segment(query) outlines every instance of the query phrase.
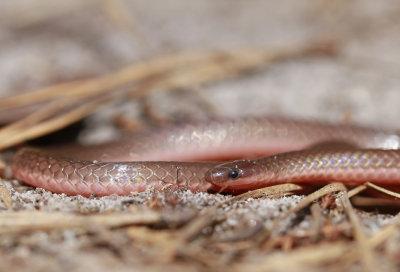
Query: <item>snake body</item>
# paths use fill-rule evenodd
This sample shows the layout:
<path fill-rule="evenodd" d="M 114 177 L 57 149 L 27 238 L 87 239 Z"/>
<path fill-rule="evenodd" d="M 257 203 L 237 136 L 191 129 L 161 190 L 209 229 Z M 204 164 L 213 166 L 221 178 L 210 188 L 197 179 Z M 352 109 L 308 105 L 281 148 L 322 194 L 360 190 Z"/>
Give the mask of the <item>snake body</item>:
<path fill-rule="evenodd" d="M 60 148 L 47 151 L 28 147 L 20 149 L 15 155 L 12 164 L 13 173 L 15 177 L 31 185 L 44 188 L 53 192 L 74 195 L 78 194 L 88 196 L 94 194 L 100 196 L 114 194 L 124 195 L 133 192 L 140 192 L 150 188 L 158 189 L 169 188 L 173 189 L 186 188 L 195 191 L 220 190 L 248 190 L 268 185 L 291 181 L 316 183 L 336 180 L 353 184 L 368 181 L 387 183 L 400 183 L 400 151 L 396 151 L 400 145 L 400 138 L 398 132 L 362 127 L 330 124 L 273 117 L 246 117 L 238 119 L 225 119 L 194 123 L 159 129 L 128 137 L 109 144 L 76 148 Z M 352 147 L 335 149 L 331 147 L 307 148 L 318 143 L 324 142 L 347 143 L 361 148 L 356 149 Z M 269 155 L 261 159 L 250 161 L 221 163 L 200 161 L 213 161 L 218 159 L 259 157 Z M 241 176 L 231 180 L 232 169 L 236 169 Z M 296 151 L 274 155 L 285 151 Z M 247 172 L 245 180 L 243 174 Z"/>

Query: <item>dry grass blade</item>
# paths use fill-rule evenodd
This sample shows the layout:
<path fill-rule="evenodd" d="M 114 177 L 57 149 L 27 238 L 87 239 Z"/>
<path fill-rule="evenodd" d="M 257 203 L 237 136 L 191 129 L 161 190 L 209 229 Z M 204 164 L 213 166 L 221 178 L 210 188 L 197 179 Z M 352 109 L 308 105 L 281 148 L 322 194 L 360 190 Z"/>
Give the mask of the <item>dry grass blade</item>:
<path fill-rule="evenodd" d="M 13 136 L 21 130 L 34 125 L 58 113 L 64 109 L 69 105 L 73 105 L 77 101 L 69 100 L 65 100 L 61 101 L 54 101 L 49 103 L 35 112 L 31 114 L 0 129 L 0 138 L 7 138 L 7 136 Z"/>
<path fill-rule="evenodd" d="M 351 198 L 358 194 L 367 189 L 367 186 L 365 185 L 362 185 L 358 186 L 354 188 L 348 192 L 348 197 Z"/>
<path fill-rule="evenodd" d="M 42 88 L 38 90 L 31 91 L 8 97 L 0 99 L 0 108 L 3 109 L 22 106 L 29 105 L 45 101 L 49 101 L 59 96 L 63 93 L 65 97 L 71 90 L 73 90 L 84 82 L 84 80 L 78 80 L 74 81 L 63 83 Z"/>
<path fill-rule="evenodd" d="M 284 184 L 271 186 L 263 188 L 250 191 L 234 197 L 218 204 L 215 206 L 219 208 L 223 206 L 224 205 L 229 205 L 235 202 L 245 200 L 250 198 L 254 198 L 254 199 L 266 196 L 267 197 L 281 196 L 282 194 L 294 191 L 301 190 L 302 188 L 301 186 L 294 184 L 287 183 L 289 184 Z"/>
<path fill-rule="evenodd" d="M 57 116 L 48 120 L 26 127 L 20 125 L 22 124 L 31 123 L 32 116 L 29 116 L 25 118 L 20 120 L 17 124 L 14 123 L 0 130 L 0 150 L 10 147 L 23 142 L 27 140 L 48 134 L 48 133 L 56 131 L 83 118 L 84 117 L 93 112 L 108 101 L 107 99 L 103 99 L 99 100 L 86 103 L 71 110 L 60 116 Z M 40 112 L 36 115 L 41 116 L 44 112 Z M 46 115 L 48 112 L 52 112 L 53 109 L 46 111 Z M 13 133 L 13 137 L 9 136 Z"/>
<path fill-rule="evenodd" d="M 368 188 L 371 188 L 379 192 L 396 198 L 400 198 L 400 194 L 381 187 L 369 182 L 366 183 L 366 184 L 358 186 L 354 188 L 348 192 L 348 197 L 352 199 L 353 204 L 359 207 L 370 207 L 374 208 L 381 207 L 390 207 L 394 208 L 400 206 L 400 204 L 397 200 L 378 198 L 369 197 L 365 197 L 355 196 Z"/>
<path fill-rule="evenodd" d="M 82 215 L 59 212 L 22 211 L 23 212 L 4 212 L 0 214 L 0 234 L 9 233 L 17 233 L 41 230 L 45 231 L 61 229 L 76 228 L 89 228 L 92 226 L 101 226 L 110 228 L 115 227 L 120 227 L 130 225 L 146 225 L 159 223 L 162 219 L 160 214 L 150 211 L 146 211 L 131 213 L 107 213 L 88 215 Z"/>
<path fill-rule="evenodd" d="M 396 198 L 400 198 L 400 194 L 389 190 L 381 187 L 369 182 L 366 183 L 367 186 L 376 190 L 382 193 Z"/>
<path fill-rule="evenodd" d="M 346 192 L 342 192 L 341 196 L 339 198 L 343 205 L 345 211 L 348 217 L 353 228 L 354 236 L 357 243 L 357 249 L 360 253 L 356 255 L 361 256 L 362 265 L 366 271 L 377 271 L 379 270 L 376 264 L 375 260 L 374 253 L 368 242 L 365 234 L 357 216 L 351 204 Z"/>

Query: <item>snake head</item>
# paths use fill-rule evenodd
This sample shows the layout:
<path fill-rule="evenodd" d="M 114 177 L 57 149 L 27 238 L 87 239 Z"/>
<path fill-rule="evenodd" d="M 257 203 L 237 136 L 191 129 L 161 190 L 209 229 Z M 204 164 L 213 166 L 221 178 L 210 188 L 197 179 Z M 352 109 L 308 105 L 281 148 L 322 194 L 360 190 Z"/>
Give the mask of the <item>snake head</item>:
<path fill-rule="evenodd" d="M 253 184 L 258 182 L 260 177 L 261 170 L 259 166 L 256 161 L 252 160 L 239 160 L 220 164 L 216 166 L 208 171 L 205 176 L 206 181 L 225 190 L 246 189 L 251 190 Z"/>

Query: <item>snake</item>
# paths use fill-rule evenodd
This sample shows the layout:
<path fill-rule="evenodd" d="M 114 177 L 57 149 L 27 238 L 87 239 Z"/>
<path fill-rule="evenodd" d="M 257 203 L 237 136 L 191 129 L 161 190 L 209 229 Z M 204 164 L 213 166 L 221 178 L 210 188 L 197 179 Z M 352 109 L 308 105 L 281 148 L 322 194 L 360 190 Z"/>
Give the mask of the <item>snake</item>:
<path fill-rule="evenodd" d="M 173 190 L 187 189 L 196 192 L 214 191 L 236 193 L 288 182 L 297 183 L 318 184 L 335 181 L 350 185 L 356 185 L 370 181 L 384 185 L 393 185 L 400 184 L 400 134 L 394 130 L 295 119 L 272 116 L 248 116 L 234 119 L 223 118 L 162 127 L 139 133 L 125 135 L 116 141 L 99 145 L 71 147 L 58 147 L 42 149 L 33 147 L 23 147 L 16 152 L 11 163 L 12 172 L 17 179 L 35 187 L 43 188 L 52 192 L 87 196 L 126 195 L 151 189 L 158 190 L 168 189 Z"/>

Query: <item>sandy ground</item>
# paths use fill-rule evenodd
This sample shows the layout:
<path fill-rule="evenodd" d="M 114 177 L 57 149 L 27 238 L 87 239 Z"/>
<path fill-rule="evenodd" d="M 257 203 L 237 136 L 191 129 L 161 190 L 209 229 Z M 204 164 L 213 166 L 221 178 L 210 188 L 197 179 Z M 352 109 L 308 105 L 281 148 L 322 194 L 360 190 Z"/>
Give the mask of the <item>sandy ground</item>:
<path fill-rule="evenodd" d="M 337 45 L 338 51 L 335 57 L 321 56 L 287 60 L 242 76 L 192 88 L 189 92 L 154 94 L 146 98 L 146 107 L 165 119 L 184 121 L 199 118 L 204 119 L 212 117 L 270 114 L 326 120 L 342 123 L 390 127 L 398 127 L 400 92 L 400 64 L 399 7 L 396 1 L 278 1 L 190 1 L 174 0 L 149 2 L 137 0 L 123 1 L 81 1 L 20 0 L 0 2 L 0 96 L 6 96 L 65 81 L 104 74 L 136 61 L 173 52 L 207 49 L 262 48 L 311 43 L 328 38 Z M 0 230 L 0 270 L 24 271 L 105 271 L 111 269 L 120 271 L 180 269 L 197 271 L 226 268 L 237 252 L 231 252 L 222 246 L 209 248 L 203 244 L 199 248 L 210 252 L 199 251 L 195 247 L 197 240 L 184 252 L 180 249 L 176 258 L 168 259 L 166 252 L 173 252 L 166 241 L 174 240 L 181 227 L 207 208 L 230 198 L 229 196 L 184 192 L 149 192 L 123 197 L 84 198 L 53 194 L 12 181 L 4 183 L 12 194 L 12 211 L 50 212 L 49 219 L 57 212 L 87 215 L 115 213 L 155 212 L 162 217 L 148 223 L 133 223 L 126 228 L 124 222 L 113 226 L 93 223 L 84 226 L 56 227 L 44 219 L 45 223 L 34 225 L 35 214 L 23 218 L 32 220 L 33 230 L 25 227 Z M 218 209 L 217 216 L 232 212 L 229 218 L 206 228 L 201 233 L 211 242 L 229 240 L 261 225 L 269 226 L 272 221 L 300 202 L 301 196 L 282 197 L 284 198 L 241 201 Z M 78 140 L 86 143 L 98 139 L 103 140 L 118 134 L 111 122 L 115 116 L 121 115 L 147 120 L 142 101 L 127 101 L 112 106 L 86 119 Z M 371 235 L 396 220 L 393 216 L 380 213 L 359 212 L 366 234 Z M 288 236 L 306 237 L 313 218 L 307 211 L 290 230 Z M 338 225 L 337 233 L 342 239 L 350 239 L 349 225 L 345 223 L 345 214 L 329 214 L 327 222 Z M 392 255 L 380 260 L 380 264 L 395 271 L 396 265 L 392 258 L 400 252 L 394 244 L 399 239 L 398 234 L 387 247 L 392 248 Z M 252 272 L 262 253 L 254 251 L 241 256 L 250 267 L 233 267 L 232 270 L 246 268 Z M 6 219 L 8 211 L 5 204 L 0 204 Z M 297 267 L 299 271 L 311 268 L 305 265 Z M 264 254 L 281 254 L 279 250 Z M 274 270 L 279 271 L 285 268 L 276 266 Z M 348 265 L 345 269 L 353 269 L 355 265 Z M 152 236 L 157 237 L 157 242 L 150 240 Z M 160 235 L 159 229 L 167 230 Z M 327 268 L 336 266 L 331 262 Z M 301 245 L 308 243 L 292 242 Z"/>

